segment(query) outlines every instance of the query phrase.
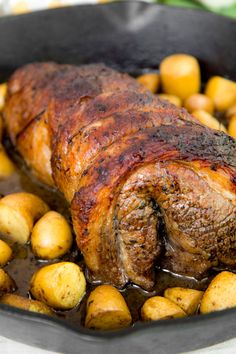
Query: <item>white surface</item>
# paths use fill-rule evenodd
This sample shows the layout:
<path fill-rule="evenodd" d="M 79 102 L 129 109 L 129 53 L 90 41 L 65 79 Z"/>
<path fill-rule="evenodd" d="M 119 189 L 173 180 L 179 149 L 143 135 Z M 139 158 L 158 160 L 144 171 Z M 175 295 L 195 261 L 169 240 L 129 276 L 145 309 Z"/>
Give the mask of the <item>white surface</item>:
<path fill-rule="evenodd" d="M 3 354 L 55 354 L 55 352 L 48 351 L 36 348 L 19 343 L 5 338 L 0 336 L 0 353 Z M 235 354 L 236 352 L 236 338 L 226 342 L 210 347 L 206 349 L 199 350 L 192 352 L 184 353 L 187 354 Z M 81 354 L 85 354 L 87 353 L 83 353 Z"/>
<path fill-rule="evenodd" d="M 234 0 L 198 0 L 198 1 L 207 6 L 214 8 L 221 8 L 230 6 L 236 3 L 236 1 Z"/>

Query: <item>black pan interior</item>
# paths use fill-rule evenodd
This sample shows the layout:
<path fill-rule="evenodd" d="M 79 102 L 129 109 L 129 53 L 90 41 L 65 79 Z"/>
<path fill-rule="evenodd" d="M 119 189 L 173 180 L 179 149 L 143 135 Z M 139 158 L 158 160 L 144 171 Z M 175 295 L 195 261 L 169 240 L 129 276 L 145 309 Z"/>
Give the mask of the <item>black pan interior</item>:
<path fill-rule="evenodd" d="M 188 53 L 197 57 L 201 64 L 203 76 L 203 80 L 214 74 L 222 75 L 236 80 L 236 53 L 234 46 L 236 35 L 236 22 L 207 12 L 165 7 L 138 2 L 127 1 L 105 5 L 81 6 L 64 8 L 12 17 L 0 18 L 0 82 L 5 80 L 14 69 L 29 62 L 53 60 L 62 63 L 82 64 L 86 63 L 103 62 L 117 69 L 133 74 L 137 74 L 147 68 L 157 68 L 159 62 L 167 55 L 178 52 Z M 234 337 L 236 329 L 235 310 L 230 310 L 199 317 L 148 324 L 139 324 L 133 328 L 111 333 L 92 332 L 80 327 L 72 326 L 38 315 L 1 305 L 0 320 L 0 334 L 33 345 L 66 353 L 100 353 L 109 352 L 120 353 L 127 350 L 131 353 L 155 353 L 174 353 L 187 351 L 213 344 Z"/>

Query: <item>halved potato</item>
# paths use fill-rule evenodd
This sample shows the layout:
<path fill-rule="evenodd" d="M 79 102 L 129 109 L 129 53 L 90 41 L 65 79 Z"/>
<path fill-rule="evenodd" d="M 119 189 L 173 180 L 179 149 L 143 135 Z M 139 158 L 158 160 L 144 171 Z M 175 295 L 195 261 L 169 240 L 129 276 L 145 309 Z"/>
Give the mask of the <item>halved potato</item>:
<path fill-rule="evenodd" d="M 236 138 L 236 112 L 234 115 L 230 117 L 230 119 L 228 127 L 228 134 L 235 138 Z"/>
<path fill-rule="evenodd" d="M 164 293 L 164 297 L 170 300 L 180 307 L 189 315 L 193 315 L 196 312 L 198 308 L 204 293 L 201 291 L 193 289 L 177 287 L 172 287 L 174 288 L 170 288 L 166 289 Z"/>
<path fill-rule="evenodd" d="M 191 113 L 197 110 L 202 110 L 209 113 L 209 114 L 213 114 L 214 110 L 214 104 L 213 100 L 209 97 L 205 95 L 200 93 L 197 93 L 190 96 L 186 99 L 184 103 L 184 107 L 188 110 L 189 113 Z"/>
<path fill-rule="evenodd" d="M 175 54 L 167 57 L 161 62 L 160 67 L 160 73 L 163 92 L 169 94 L 178 96 L 181 100 L 185 100 L 185 99 L 193 94 L 198 93 L 200 89 L 201 80 L 200 75 L 200 67 L 198 62 L 196 58 L 192 56 L 184 54 Z"/>
<path fill-rule="evenodd" d="M 53 315 L 53 311 L 46 305 L 43 303 L 39 301 L 26 298 L 23 297 L 18 295 L 12 294 L 4 294 L 0 299 L 0 303 L 9 305 L 15 307 L 34 312 L 36 312 L 48 315 Z"/>
<path fill-rule="evenodd" d="M 10 194 L 4 197 L 0 201 L 0 232 L 3 238 L 8 242 L 16 242 L 20 244 L 25 244 L 29 239 L 30 234 L 32 230 L 34 222 L 47 212 L 49 209 L 45 202 L 34 194 L 27 193 L 21 192 L 23 193 L 16 193 Z"/>
<path fill-rule="evenodd" d="M 5 242 L 1 240 L 0 241 L 0 266 L 4 266 L 8 263 L 12 256 L 12 250 L 10 246 Z"/>
<path fill-rule="evenodd" d="M 230 118 L 236 115 L 236 104 L 235 104 L 229 108 L 226 112 L 226 117 L 228 120 L 232 119 Z"/>
<path fill-rule="evenodd" d="M 154 296 L 145 301 L 145 302 L 141 309 L 141 316 L 143 320 L 148 321 L 161 320 L 165 319 L 178 318 L 185 317 L 187 316 L 185 312 L 177 305 L 175 303 L 164 297 L 158 296 Z"/>
<path fill-rule="evenodd" d="M 61 262 L 45 266 L 36 271 L 33 276 L 30 283 L 30 291 L 34 298 L 45 303 L 49 306 L 58 309 L 66 310 L 75 307 L 79 303 L 83 296 L 85 292 L 86 288 L 86 281 L 83 273 L 80 267 L 74 263 L 70 262 Z"/>
<path fill-rule="evenodd" d="M 4 294 L 5 293 L 12 292 L 16 289 L 16 285 L 13 279 L 2 269 L 0 269 L 0 296 Z"/>
<path fill-rule="evenodd" d="M 205 92 L 206 95 L 212 99 L 214 103 L 217 110 L 220 111 L 224 111 L 231 107 L 232 105 L 236 103 L 236 83 L 232 81 L 219 76 L 215 76 L 210 78 L 206 85 Z"/>
<path fill-rule="evenodd" d="M 3 133 L 3 119 L 1 113 L 0 114 L 0 143 L 2 141 Z"/>
<path fill-rule="evenodd" d="M 137 81 L 142 85 L 153 93 L 155 93 L 158 91 L 160 80 L 159 74 L 155 73 L 146 73 L 142 75 L 141 74 L 138 78 L 137 76 Z"/>
<path fill-rule="evenodd" d="M 198 110 L 193 112 L 192 111 L 192 115 L 199 120 L 199 122 L 203 124 L 212 129 L 214 129 L 222 131 L 227 132 L 227 131 L 223 124 L 222 124 L 214 117 L 207 112 L 206 112 L 202 110 Z"/>
<path fill-rule="evenodd" d="M 174 95 L 166 94 L 161 93 L 163 94 L 159 94 L 158 97 L 162 99 L 166 100 L 171 103 L 178 107 L 181 107 L 182 103 L 180 98 Z"/>
<path fill-rule="evenodd" d="M 0 143 L 0 179 L 4 179 L 12 175 L 15 171 L 15 167 L 13 162 L 11 161 L 2 145 Z"/>
<path fill-rule="evenodd" d="M 85 322 L 85 326 L 89 328 L 104 330 L 108 330 L 121 328 L 126 327 L 131 325 L 132 319 L 130 312 L 126 303 L 123 297 L 118 290 L 114 287 L 110 285 L 102 285 L 95 288 L 91 293 L 87 301 L 87 312 Z"/>
<path fill-rule="evenodd" d="M 227 308 L 236 307 L 236 274 L 227 271 L 223 271 L 216 276 L 211 282 L 204 294 L 202 300 L 200 308 L 200 312 L 203 314 L 211 312 L 216 311 L 222 310 Z"/>
<path fill-rule="evenodd" d="M 72 236 L 71 230 L 69 225 L 65 218 L 60 214 L 54 211 L 49 211 L 37 222 L 33 228 L 31 236 L 31 244 L 33 252 L 35 255 L 42 259 L 51 259 L 58 258 L 62 256 L 69 251 L 73 241 Z"/>
<path fill-rule="evenodd" d="M 0 112 L 3 108 L 5 103 L 5 100 L 7 92 L 7 85 L 6 83 L 2 83 L 1 85 L 0 83 Z"/>

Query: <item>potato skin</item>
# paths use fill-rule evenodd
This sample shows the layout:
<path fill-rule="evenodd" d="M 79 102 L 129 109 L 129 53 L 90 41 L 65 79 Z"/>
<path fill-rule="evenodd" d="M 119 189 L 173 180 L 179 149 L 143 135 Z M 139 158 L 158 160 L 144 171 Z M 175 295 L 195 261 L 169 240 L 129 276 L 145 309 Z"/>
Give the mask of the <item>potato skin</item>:
<path fill-rule="evenodd" d="M 12 250 L 10 246 L 5 242 L 1 240 L 0 241 L 0 266 L 4 266 L 9 262 L 12 257 Z"/>
<path fill-rule="evenodd" d="M 3 136 L 3 132 L 4 128 L 3 119 L 0 111 L 0 141 L 2 141 Z"/>
<path fill-rule="evenodd" d="M 42 259 L 51 259 L 58 258 L 62 256 L 68 252 L 73 242 L 71 230 L 69 225 L 65 218 L 60 214 L 54 211 L 49 211 L 37 222 L 33 228 L 31 236 L 31 244 L 33 252 L 36 256 Z"/>
<path fill-rule="evenodd" d="M 232 105 L 236 103 L 236 83 L 232 81 L 219 76 L 214 76 L 209 79 L 206 85 L 205 92 L 206 95 L 212 99 L 214 103 L 217 110 L 220 111 L 224 111 L 231 107 Z"/>
<path fill-rule="evenodd" d="M 5 83 L 1 84 L 0 85 L 0 112 L 3 108 L 5 103 L 5 100 L 7 92 L 7 84 Z"/>
<path fill-rule="evenodd" d="M 186 317 L 186 313 L 177 305 L 168 299 L 164 297 L 158 296 L 154 296 L 145 301 L 145 302 L 141 309 L 141 316 L 144 321 L 150 321 L 167 319 L 176 318 Z"/>
<path fill-rule="evenodd" d="M 181 107 L 182 105 L 181 99 L 177 96 L 168 94 L 159 94 L 158 97 L 162 99 L 164 99 L 173 104 L 177 107 Z"/>
<path fill-rule="evenodd" d="M 16 285 L 13 279 L 2 269 L 0 269 L 0 296 L 1 296 L 5 293 L 12 292 L 16 289 Z"/>
<path fill-rule="evenodd" d="M 23 297 L 18 295 L 12 294 L 4 294 L 0 299 L 0 303 L 9 305 L 15 307 L 30 311 L 48 315 L 53 315 L 53 311 L 45 304 L 39 301 L 26 298 Z"/>
<path fill-rule="evenodd" d="M 170 288 L 166 289 L 163 296 L 173 302 L 184 310 L 188 315 L 192 315 L 195 314 L 198 308 L 204 293 L 205 292 L 193 289 L 177 287 L 173 287 L 175 288 Z"/>
<path fill-rule="evenodd" d="M 223 310 L 229 308 L 236 307 L 236 274 L 227 271 L 223 271 L 216 276 L 211 282 L 208 287 L 203 296 L 200 308 L 200 312 L 203 314 L 215 311 Z"/>
<path fill-rule="evenodd" d="M 232 119 L 230 118 L 236 115 L 236 104 L 235 104 L 229 108 L 226 112 L 226 117 L 228 120 Z"/>
<path fill-rule="evenodd" d="M 191 95 L 199 92 L 200 88 L 201 81 L 200 74 L 200 69 L 198 61 L 192 56 L 184 54 L 175 54 L 165 58 L 160 65 L 160 73 L 163 92 L 174 95 L 178 96 L 180 99 L 184 100 Z"/>
<path fill-rule="evenodd" d="M 49 209 L 46 203 L 41 199 L 35 195 L 30 193 L 16 193 L 10 194 L 4 197 L 0 201 L 0 231 L 6 241 L 11 242 L 15 242 L 21 244 L 25 244 L 29 239 L 31 231 L 33 227 L 34 222 L 47 212 Z"/>
<path fill-rule="evenodd" d="M 36 271 L 33 276 L 30 283 L 30 291 L 34 298 L 45 303 L 45 304 L 56 309 L 60 309 L 65 310 L 70 309 L 74 307 L 79 303 L 83 296 L 85 292 L 86 288 L 86 281 L 83 273 L 79 266 L 74 263 L 70 262 L 61 262 L 45 266 Z"/>
<path fill-rule="evenodd" d="M 228 128 L 228 134 L 235 138 L 236 138 L 236 112 L 234 115 L 230 117 L 230 120 Z"/>
<path fill-rule="evenodd" d="M 0 179 L 4 179 L 12 175 L 15 171 L 15 167 L 13 163 L 8 156 L 5 150 L 1 144 L 0 145 Z"/>
<path fill-rule="evenodd" d="M 222 124 L 214 117 L 207 112 L 206 112 L 202 110 L 198 110 L 193 112 L 192 111 L 192 115 L 199 120 L 199 122 L 208 127 L 212 129 L 218 130 L 222 131 L 227 132 L 227 131 L 223 124 Z"/>
<path fill-rule="evenodd" d="M 8 156 L 4 148 L 1 143 L 1 142 L 3 135 L 3 120 L 0 111 L 0 179 L 4 179 L 8 177 L 14 173 L 15 169 L 15 167 L 13 163 Z M 1 92 L 0 94 L 0 102 L 1 100 Z M 0 92 L 1 90 L 1 84 L 0 86 Z"/>
<path fill-rule="evenodd" d="M 158 74 L 156 73 L 146 73 L 137 77 L 137 81 L 142 85 L 153 93 L 155 93 L 158 91 L 160 82 L 160 78 Z"/>
<path fill-rule="evenodd" d="M 200 93 L 196 93 L 187 98 L 184 103 L 184 107 L 188 110 L 189 113 L 191 113 L 197 110 L 202 110 L 209 113 L 209 114 L 213 114 L 214 110 L 214 105 L 213 100 L 209 97 L 205 95 Z"/>
<path fill-rule="evenodd" d="M 91 293 L 87 301 L 87 310 L 85 322 L 85 326 L 89 328 L 103 330 L 109 330 L 123 328 L 131 325 L 132 319 L 130 312 L 126 303 L 123 297 L 118 290 L 114 287 L 110 285 L 102 285 L 95 288 Z"/>

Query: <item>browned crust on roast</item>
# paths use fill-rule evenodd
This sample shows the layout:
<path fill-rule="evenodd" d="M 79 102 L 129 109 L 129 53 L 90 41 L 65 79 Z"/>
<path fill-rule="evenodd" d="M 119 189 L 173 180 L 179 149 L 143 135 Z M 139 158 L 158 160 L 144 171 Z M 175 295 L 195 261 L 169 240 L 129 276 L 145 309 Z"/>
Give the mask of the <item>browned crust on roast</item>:
<path fill-rule="evenodd" d="M 186 171 L 191 168 L 197 170 L 195 181 L 199 181 L 203 170 L 207 181 L 206 185 L 217 176 L 221 176 L 217 183 L 231 195 L 236 195 L 236 141 L 224 133 L 209 129 L 201 125 L 184 109 L 179 109 L 149 93 L 130 76 L 116 72 L 102 64 L 87 65 L 79 67 L 52 63 L 37 63 L 28 65 L 16 71 L 10 79 L 8 87 L 8 96 L 4 114 L 10 137 L 36 175 L 45 182 L 58 187 L 72 203 L 72 216 L 78 244 L 95 280 L 104 280 L 121 287 L 130 279 L 145 288 L 151 288 L 153 281 L 153 265 L 161 249 L 159 239 L 155 240 L 154 229 L 158 222 L 152 213 L 150 199 L 143 214 L 151 228 L 146 230 L 137 211 L 133 212 L 135 222 L 140 223 L 141 231 L 135 230 L 137 237 L 148 239 L 148 231 L 150 235 L 149 240 L 132 253 L 132 249 L 128 252 L 131 264 L 129 273 L 121 256 L 119 247 L 129 235 L 122 240 L 117 230 L 120 226 L 118 200 L 123 187 L 140 168 L 159 163 L 177 163 L 177 171 L 180 163 L 186 163 Z M 233 223 L 231 232 L 227 223 L 227 230 L 231 235 L 223 241 L 220 233 L 218 243 L 227 244 L 222 254 L 214 255 L 214 260 L 209 259 L 202 244 L 201 252 L 197 256 L 178 245 L 174 245 L 174 252 L 166 247 L 166 263 L 179 272 L 196 261 L 203 266 L 196 270 L 193 265 L 192 273 L 199 274 L 214 264 L 217 257 L 226 264 L 231 263 L 234 252 L 234 237 L 235 223 Z M 232 217 L 234 209 L 228 206 L 228 214 Z M 144 254 L 143 258 L 135 263 L 138 254 Z M 210 189 L 216 199 L 218 190 Z M 124 205 L 119 211 L 129 207 Z M 151 259 L 146 259 L 149 252 Z M 192 172 L 185 172 L 190 176 Z M 199 163 L 196 169 L 195 162 Z"/>

